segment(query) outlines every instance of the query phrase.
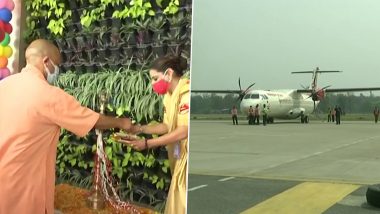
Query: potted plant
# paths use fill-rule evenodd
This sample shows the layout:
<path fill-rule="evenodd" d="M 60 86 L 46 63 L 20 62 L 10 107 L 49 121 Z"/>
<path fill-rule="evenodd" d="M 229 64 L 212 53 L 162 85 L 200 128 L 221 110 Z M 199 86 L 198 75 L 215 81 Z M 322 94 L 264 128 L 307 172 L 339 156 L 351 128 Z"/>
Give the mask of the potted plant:
<path fill-rule="evenodd" d="M 137 31 L 137 37 L 136 37 L 138 45 L 139 44 L 144 44 L 151 43 L 152 41 L 152 36 L 150 31 L 149 28 L 150 23 L 151 19 L 147 19 L 143 20 L 139 19 L 140 20 L 136 20 L 136 25 L 138 26 Z"/>
<path fill-rule="evenodd" d="M 84 68 L 83 64 L 79 62 L 75 64 L 74 65 L 75 72 L 79 73 L 83 72 Z"/>
<path fill-rule="evenodd" d="M 94 32 L 98 33 L 97 44 L 97 45 L 99 49 L 105 49 L 109 46 L 110 42 L 110 29 L 106 26 L 100 26 L 95 28 Z"/>
<path fill-rule="evenodd" d="M 167 17 L 168 21 L 170 25 L 170 29 L 175 29 L 184 27 L 186 23 L 187 18 L 186 17 L 185 11 L 179 11 L 177 14 L 171 15 Z"/>
<path fill-rule="evenodd" d="M 152 38 L 153 42 L 156 40 L 161 40 L 161 36 L 162 38 L 165 34 L 167 30 L 167 25 L 166 18 L 162 15 L 157 15 L 157 16 L 153 18 L 151 22 L 149 24 L 149 29 L 153 32 L 153 36 Z"/>
<path fill-rule="evenodd" d="M 76 51 L 84 51 L 86 48 L 86 43 L 85 36 L 82 34 L 77 34 L 75 37 L 77 47 L 76 45 Z"/>
<path fill-rule="evenodd" d="M 120 59 L 122 55 L 122 48 L 118 47 L 111 47 L 109 50 L 110 54 L 110 58 L 109 56 L 108 60 L 110 63 L 115 63 L 119 62 Z"/>
<path fill-rule="evenodd" d="M 169 31 L 166 37 L 165 36 L 165 40 L 168 46 L 168 51 L 167 53 L 179 55 L 181 52 L 184 44 L 185 42 L 186 36 L 187 35 L 182 33 L 181 29 L 178 28 L 174 31 Z"/>
<path fill-rule="evenodd" d="M 96 65 L 90 62 L 88 62 L 84 64 L 86 72 L 89 73 L 95 73 L 96 71 L 96 67 L 97 69 Z"/>
<path fill-rule="evenodd" d="M 119 48 L 120 47 L 124 44 L 124 40 L 122 38 L 122 34 L 119 28 L 113 27 L 112 27 L 110 31 L 110 45 L 111 47 L 115 47 Z"/>
<path fill-rule="evenodd" d="M 74 31 L 70 31 L 64 36 L 66 37 L 65 41 L 66 39 L 67 48 L 72 51 L 75 51 L 77 46 L 75 38 L 75 33 Z"/>
<path fill-rule="evenodd" d="M 148 58 L 152 53 L 152 45 L 150 44 L 137 44 L 136 49 L 137 47 L 136 55 L 137 59 L 139 59 L 143 61 L 147 59 L 148 59 Z"/>
<path fill-rule="evenodd" d="M 134 45 L 136 44 L 136 33 L 137 25 L 133 22 L 129 22 L 122 26 L 120 33 L 121 33 L 121 38 L 125 44 Z"/>
<path fill-rule="evenodd" d="M 126 58 L 130 58 L 134 56 L 135 56 L 135 54 L 137 51 L 137 49 L 135 45 L 127 45 L 129 46 L 124 46 L 122 47 L 123 51 L 123 56 Z"/>

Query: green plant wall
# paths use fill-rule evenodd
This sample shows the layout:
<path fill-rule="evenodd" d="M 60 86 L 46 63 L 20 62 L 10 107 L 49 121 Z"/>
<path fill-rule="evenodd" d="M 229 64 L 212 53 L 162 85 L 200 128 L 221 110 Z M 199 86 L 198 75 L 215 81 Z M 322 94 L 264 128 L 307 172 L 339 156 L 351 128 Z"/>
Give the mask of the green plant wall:
<path fill-rule="evenodd" d="M 121 117 L 131 117 L 135 122 L 143 124 L 156 123 L 162 121 L 162 98 L 153 93 L 147 68 L 152 61 L 159 56 L 170 54 L 180 55 L 188 59 L 190 64 L 190 52 L 191 18 L 192 2 L 188 0 L 82 0 L 26 0 L 27 18 L 27 29 L 24 36 L 27 43 L 37 38 L 44 38 L 53 41 L 60 49 L 63 59 L 60 77 L 56 84 L 67 92 L 75 97 L 85 106 L 97 111 L 99 105 L 98 101 L 100 93 L 106 92 L 109 97 L 106 114 Z M 148 151 L 139 152 L 115 142 L 111 136 L 116 130 L 108 130 L 104 132 L 105 150 L 112 163 L 112 171 L 114 176 L 118 181 L 116 185 L 123 199 L 141 203 L 153 207 L 158 210 L 163 210 L 170 183 L 171 177 L 165 148 L 152 149 Z M 74 185 L 88 188 L 92 185 L 93 156 L 97 136 L 93 130 L 84 138 L 79 138 L 63 129 L 58 147 L 56 171 L 57 175 L 57 182 L 68 182 Z M 141 135 L 141 137 L 150 138 L 158 136 Z"/>

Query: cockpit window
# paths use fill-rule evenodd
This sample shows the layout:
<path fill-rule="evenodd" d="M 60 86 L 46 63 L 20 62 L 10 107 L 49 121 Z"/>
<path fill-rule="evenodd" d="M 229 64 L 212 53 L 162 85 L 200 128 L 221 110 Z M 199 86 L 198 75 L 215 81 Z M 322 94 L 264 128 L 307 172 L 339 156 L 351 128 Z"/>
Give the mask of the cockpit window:
<path fill-rule="evenodd" d="M 253 99 L 259 99 L 260 98 L 259 94 L 251 94 L 250 98 Z"/>
<path fill-rule="evenodd" d="M 263 95 L 262 93 L 261 98 L 265 100 L 269 98 L 264 94 Z"/>

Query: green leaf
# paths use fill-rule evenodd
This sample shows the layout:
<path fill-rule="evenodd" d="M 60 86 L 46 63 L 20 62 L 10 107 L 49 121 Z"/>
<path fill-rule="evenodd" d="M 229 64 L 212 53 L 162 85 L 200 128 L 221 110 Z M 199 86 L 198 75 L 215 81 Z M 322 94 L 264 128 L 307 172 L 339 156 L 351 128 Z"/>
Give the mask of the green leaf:
<path fill-rule="evenodd" d="M 124 111 L 123 107 L 118 107 L 120 108 L 117 108 L 116 113 L 118 117 L 119 115 L 119 117 L 123 115 Z"/>
<path fill-rule="evenodd" d="M 76 164 L 77 160 L 75 159 L 71 159 L 70 162 L 71 166 L 74 166 Z"/>
<path fill-rule="evenodd" d="M 156 4 L 160 7 L 162 8 L 162 1 L 164 0 L 156 0 Z"/>
<path fill-rule="evenodd" d="M 108 146 L 106 146 L 105 152 L 108 158 L 111 159 L 112 159 L 112 147 Z"/>
<path fill-rule="evenodd" d="M 126 153 L 128 154 L 124 154 L 124 158 L 122 163 L 122 167 L 124 167 L 128 165 L 131 155 L 130 153 Z"/>
<path fill-rule="evenodd" d="M 148 14 L 151 16 L 155 16 L 155 12 L 153 10 L 149 10 Z"/>
<path fill-rule="evenodd" d="M 116 172 L 119 179 L 121 179 L 123 175 L 123 171 L 122 168 L 118 168 L 117 170 L 116 168 Z"/>

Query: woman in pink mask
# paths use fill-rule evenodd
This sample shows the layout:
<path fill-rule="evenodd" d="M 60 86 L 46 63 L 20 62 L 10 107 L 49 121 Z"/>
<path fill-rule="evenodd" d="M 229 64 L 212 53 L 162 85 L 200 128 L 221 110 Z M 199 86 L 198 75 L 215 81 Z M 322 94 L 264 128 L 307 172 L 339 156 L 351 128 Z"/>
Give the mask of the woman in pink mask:
<path fill-rule="evenodd" d="M 184 72 L 187 68 L 187 61 L 181 57 L 173 56 L 158 57 L 153 63 L 150 70 L 150 74 L 152 81 L 152 87 L 155 92 L 160 95 L 164 95 L 164 119 L 162 123 L 155 125 L 136 125 L 132 127 L 132 133 L 137 134 L 141 133 L 150 134 L 157 134 L 161 137 L 147 140 L 132 140 L 125 139 L 120 141 L 126 143 L 138 150 L 142 150 L 162 146 L 166 146 L 168 153 L 172 178 L 168 196 L 165 209 L 165 214 L 184 214 L 186 210 L 186 196 L 188 148 L 188 134 L 190 91 L 190 82 L 188 78 L 183 78 Z"/>

